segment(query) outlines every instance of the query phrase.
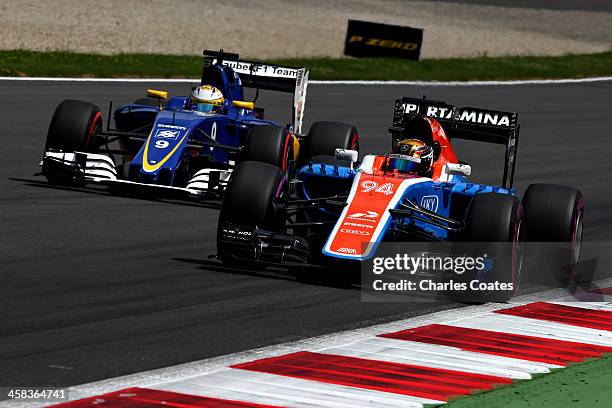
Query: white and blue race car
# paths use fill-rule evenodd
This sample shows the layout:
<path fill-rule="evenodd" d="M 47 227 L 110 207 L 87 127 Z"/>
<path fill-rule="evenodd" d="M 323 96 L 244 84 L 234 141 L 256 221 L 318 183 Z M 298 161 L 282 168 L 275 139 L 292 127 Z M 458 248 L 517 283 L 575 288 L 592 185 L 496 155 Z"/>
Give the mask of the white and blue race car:
<path fill-rule="evenodd" d="M 295 267 L 322 266 L 332 275 L 352 264 L 358 264 L 373 258 L 381 242 L 447 242 L 506 243 L 500 246 L 505 265 L 478 279 L 511 281 L 514 294 L 520 280 L 523 256 L 520 245 L 526 241 L 563 243 L 560 257 L 573 264 L 577 262 L 581 244 L 584 206 L 581 192 L 571 187 L 545 184 L 531 184 L 521 199 L 512 184 L 519 133 L 518 114 L 469 107 L 461 108 L 438 101 L 404 97 L 396 101 L 393 124 L 390 129 L 392 146 L 405 139 L 418 139 L 433 152 L 431 166 L 424 172 L 419 170 L 421 159 L 396 152 L 385 155 L 366 155 L 358 162 L 358 151 L 346 149 L 342 136 L 329 135 L 328 142 L 338 146 L 334 155 L 319 155 L 289 171 L 268 163 L 248 161 L 239 164 L 227 189 L 218 225 L 218 257 L 226 264 L 254 263 Z M 457 158 L 451 143 L 451 139 L 464 139 L 501 144 L 506 148 L 503 180 L 500 187 L 470 182 L 471 167 Z M 247 202 L 237 197 L 250 197 Z"/>

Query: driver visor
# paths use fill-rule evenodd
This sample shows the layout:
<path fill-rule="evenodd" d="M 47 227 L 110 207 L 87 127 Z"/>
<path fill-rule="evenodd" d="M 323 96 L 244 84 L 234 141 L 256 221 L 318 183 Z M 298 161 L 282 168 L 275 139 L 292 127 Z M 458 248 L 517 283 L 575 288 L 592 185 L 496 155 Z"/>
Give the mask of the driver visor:
<path fill-rule="evenodd" d="M 204 113 L 211 112 L 214 108 L 216 106 L 209 103 L 202 103 L 200 102 L 196 104 L 196 110 Z"/>
<path fill-rule="evenodd" d="M 394 158 L 390 157 L 388 160 L 387 170 L 390 171 L 396 170 L 401 173 L 412 173 L 417 171 L 420 161 L 419 159 L 415 158 Z"/>

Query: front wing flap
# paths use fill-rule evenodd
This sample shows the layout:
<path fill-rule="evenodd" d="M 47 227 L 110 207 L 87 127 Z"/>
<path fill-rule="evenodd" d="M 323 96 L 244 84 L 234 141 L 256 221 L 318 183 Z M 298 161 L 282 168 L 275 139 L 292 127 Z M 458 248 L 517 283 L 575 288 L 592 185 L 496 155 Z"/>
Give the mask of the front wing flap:
<path fill-rule="evenodd" d="M 110 156 L 96 153 L 78 152 L 56 152 L 46 151 L 42 161 L 43 173 L 47 178 L 68 180 L 77 185 L 84 185 L 90 183 L 156 190 L 160 193 L 173 193 L 194 198 L 218 198 L 222 196 L 231 174 L 231 170 L 207 169 L 201 169 L 190 179 L 185 187 L 170 186 L 138 182 L 120 178 L 113 160 Z"/>

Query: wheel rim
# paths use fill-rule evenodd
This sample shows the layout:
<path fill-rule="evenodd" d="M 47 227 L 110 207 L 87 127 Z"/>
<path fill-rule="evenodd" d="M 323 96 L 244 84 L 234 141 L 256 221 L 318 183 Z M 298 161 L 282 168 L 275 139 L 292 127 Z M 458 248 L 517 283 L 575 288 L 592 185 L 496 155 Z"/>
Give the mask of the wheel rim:
<path fill-rule="evenodd" d="M 101 132 L 102 128 L 102 116 L 100 112 L 97 112 L 95 115 L 89 128 L 85 144 L 85 147 L 87 151 L 91 150 L 91 145 L 95 140 L 96 135 Z"/>
<path fill-rule="evenodd" d="M 523 265 L 523 228 L 522 217 L 519 216 L 518 223 L 515 230 L 513 242 L 513 254 L 512 265 L 513 269 L 512 274 L 513 289 L 513 293 L 517 293 Z"/>
<path fill-rule="evenodd" d="M 293 151 L 292 146 L 292 140 L 293 138 L 289 133 L 285 139 L 285 141 L 281 158 L 282 161 L 280 166 L 283 171 L 287 170 L 288 163 L 290 159 L 290 155 Z"/>
<path fill-rule="evenodd" d="M 576 220 L 575 227 L 572 239 L 572 259 L 573 265 L 577 263 L 580 255 L 582 238 L 583 232 L 583 212 L 580 210 Z"/>
<path fill-rule="evenodd" d="M 357 133 L 353 133 L 352 138 L 350 150 L 359 150 L 359 143 Z"/>

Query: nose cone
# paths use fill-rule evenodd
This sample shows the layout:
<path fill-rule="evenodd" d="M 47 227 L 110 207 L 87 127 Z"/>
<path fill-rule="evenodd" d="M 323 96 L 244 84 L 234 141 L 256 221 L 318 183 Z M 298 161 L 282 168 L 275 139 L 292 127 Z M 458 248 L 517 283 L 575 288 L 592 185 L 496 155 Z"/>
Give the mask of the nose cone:
<path fill-rule="evenodd" d="M 156 123 L 149 137 L 146 141 L 138 154 L 130 165 L 129 178 L 135 181 L 157 184 L 172 185 L 175 172 L 181 161 L 184 146 L 187 144 L 189 129 L 185 126 L 160 123 Z"/>

